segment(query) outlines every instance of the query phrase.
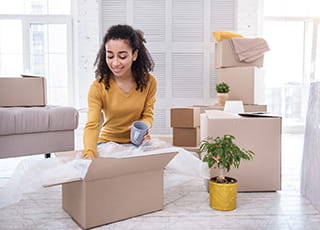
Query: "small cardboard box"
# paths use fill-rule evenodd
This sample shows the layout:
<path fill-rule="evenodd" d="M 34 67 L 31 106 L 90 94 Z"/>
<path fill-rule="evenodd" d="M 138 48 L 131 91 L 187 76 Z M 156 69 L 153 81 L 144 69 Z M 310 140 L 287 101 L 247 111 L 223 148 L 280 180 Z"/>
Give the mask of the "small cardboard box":
<path fill-rule="evenodd" d="M 255 67 L 250 66 L 248 67 L 239 67 L 218 69 L 218 81 L 227 83 L 230 87 L 230 91 L 229 93 L 228 100 L 242 100 L 244 104 L 265 104 L 264 85 L 264 73 L 263 69 L 259 69 Z"/>
<path fill-rule="evenodd" d="M 164 198 L 163 195 L 163 169 L 177 153 L 175 152 L 164 153 L 134 157 L 122 158 L 95 158 L 90 165 L 84 180 L 75 180 L 68 182 L 62 184 L 62 204 L 63 208 L 81 228 L 86 229 L 101 225 L 160 210 L 163 209 Z"/>
<path fill-rule="evenodd" d="M 238 117 L 218 118 L 210 117 L 204 112 L 201 116 L 201 139 L 205 139 L 209 136 L 215 137 L 227 134 L 233 135 L 235 137 L 235 141 L 240 147 L 251 150 L 255 153 L 253 160 L 248 161 L 244 160 L 240 163 L 239 169 L 231 169 L 227 176 L 235 177 L 238 181 L 238 191 L 275 191 L 281 189 L 281 117 Z M 217 176 L 217 170 L 212 170 L 212 176 Z"/>
<path fill-rule="evenodd" d="M 192 128 L 178 128 L 174 127 L 173 130 L 173 145 L 176 146 L 195 147 L 199 146 L 200 142 L 200 127 Z"/>
<path fill-rule="evenodd" d="M 192 128 L 200 126 L 200 108 L 196 107 L 187 107 L 183 108 L 171 108 L 170 113 L 171 111 L 171 127 L 184 128 Z"/>
<path fill-rule="evenodd" d="M 247 63 L 247 62 L 240 61 L 234 50 L 234 48 L 231 39 L 223 39 L 223 40 L 215 44 L 215 68 L 235 67 L 246 66 L 251 66 L 262 67 L 263 65 L 264 56 L 262 56 L 254 61 L 252 62 Z"/>
<path fill-rule="evenodd" d="M 10 107 L 19 106 L 46 106 L 46 85 L 45 78 L 36 76 L 20 75 L 23 77 L 0 77 L 0 106 L 6 106 Z"/>

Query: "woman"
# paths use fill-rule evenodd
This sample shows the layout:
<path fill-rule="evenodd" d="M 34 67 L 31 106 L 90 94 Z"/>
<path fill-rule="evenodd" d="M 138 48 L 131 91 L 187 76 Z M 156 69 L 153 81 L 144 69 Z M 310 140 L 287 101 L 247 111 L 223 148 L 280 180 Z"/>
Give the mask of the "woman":
<path fill-rule="evenodd" d="M 83 158 L 93 158 L 97 156 L 97 144 L 111 141 L 119 143 L 130 143 L 130 129 L 133 122 L 137 120 L 143 121 L 148 124 L 149 128 L 152 126 L 154 110 L 154 106 L 156 98 L 157 83 L 155 77 L 148 73 L 153 70 L 154 63 L 149 53 L 144 44 L 146 42 L 141 31 L 135 30 L 130 25 L 115 25 L 110 28 L 105 35 L 100 49 L 97 55 L 95 63 L 96 69 L 96 79 L 90 87 L 88 95 L 88 119 L 84 131 L 84 145 Z M 100 121 L 101 111 L 103 111 L 105 121 L 100 131 Z"/>

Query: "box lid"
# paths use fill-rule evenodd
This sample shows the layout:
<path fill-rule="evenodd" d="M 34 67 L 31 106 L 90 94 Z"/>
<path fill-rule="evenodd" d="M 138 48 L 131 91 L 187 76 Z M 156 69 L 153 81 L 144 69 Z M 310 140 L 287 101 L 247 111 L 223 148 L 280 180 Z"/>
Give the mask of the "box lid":
<path fill-rule="evenodd" d="M 241 116 L 246 117 L 280 117 L 281 119 L 281 115 L 269 113 L 261 112 L 243 112 L 238 114 Z"/>
<path fill-rule="evenodd" d="M 21 75 L 20 73 L 21 77 L 26 78 L 44 78 L 44 76 L 38 75 L 23 74 L 22 73 Z"/>
<path fill-rule="evenodd" d="M 86 175 L 84 179 L 80 178 L 74 178 L 63 181 L 57 181 L 45 184 L 43 184 L 43 187 L 48 187 L 80 181 L 88 181 L 97 180 L 119 176 L 127 175 L 129 174 L 147 171 L 154 171 L 163 169 L 178 152 L 166 151 L 168 152 L 156 153 L 150 155 L 136 156 L 132 157 L 120 158 L 101 158 L 101 157 L 93 159 L 87 171 Z M 76 151 L 70 151 L 68 152 L 56 153 L 56 157 L 66 157 L 72 159 L 76 159 Z"/>
<path fill-rule="evenodd" d="M 83 181 L 87 181 L 108 178 L 130 174 L 139 172 L 159 170 L 163 169 L 178 152 L 168 152 L 170 153 L 165 153 L 150 155 L 133 157 L 123 158 L 94 158 Z"/>

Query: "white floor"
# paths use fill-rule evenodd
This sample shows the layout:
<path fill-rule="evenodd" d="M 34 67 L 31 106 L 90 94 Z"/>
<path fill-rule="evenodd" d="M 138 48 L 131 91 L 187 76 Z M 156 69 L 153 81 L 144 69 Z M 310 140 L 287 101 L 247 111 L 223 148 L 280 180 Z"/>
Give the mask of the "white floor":
<path fill-rule="evenodd" d="M 303 146 L 303 135 L 284 134 L 282 140 L 282 190 L 277 192 L 239 193 L 237 209 L 227 212 L 217 211 L 210 208 L 208 202 L 208 195 L 202 180 L 174 174 L 165 176 L 165 202 L 163 211 L 156 212 L 107 225 L 101 226 L 95 229 L 119 229 L 123 230 L 150 229 L 154 230 L 159 229 L 178 230 L 199 229 L 203 230 L 210 229 L 284 229 L 320 229 L 320 213 L 306 200 L 299 193 L 300 179 L 300 168 Z M 0 210 L 0 230 L 18 229 L 29 230 L 41 229 L 60 230 L 71 230 L 80 229 L 70 217 L 61 209 L 61 187 L 57 186 L 24 195 L 22 200 L 18 203 Z M 22 158 L 0 159 L 0 187 L 4 186 L 9 179 L 17 164 Z M 44 156 L 31 156 L 38 159 Z"/>

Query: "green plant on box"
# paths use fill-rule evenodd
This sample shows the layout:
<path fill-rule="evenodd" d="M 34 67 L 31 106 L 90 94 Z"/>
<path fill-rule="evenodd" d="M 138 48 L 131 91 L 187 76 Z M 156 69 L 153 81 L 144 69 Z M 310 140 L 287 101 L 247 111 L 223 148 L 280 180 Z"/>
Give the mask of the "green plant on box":
<path fill-rule="evenodd" d="M 230 87 L 227 83 L 223 82 L 219 83 L 216 85 L 216 92 L 219 93 L 228 93 L 230 91 Z"/>
<path fill-rule="evenodd" d="M 209 168 L 217 167 L 220 171 L 216 183 L 227 183 L 225 177 L 225 173 L 230 171 L 231 167 L 239 168 L 241 160 L 250 160 L 253 158 L 254 152 L 240 147 L 234 142 L 235 137 L 231 135 L 224 135 L 223 137 L 219 137 L 213 138 L 214 137 L 209 137 L 201 142 L 199 153 L 205 153 L 203 161 L 208 163 Z"/>

